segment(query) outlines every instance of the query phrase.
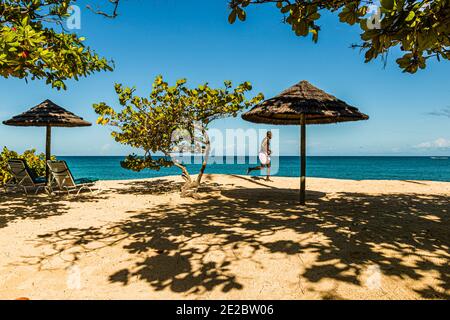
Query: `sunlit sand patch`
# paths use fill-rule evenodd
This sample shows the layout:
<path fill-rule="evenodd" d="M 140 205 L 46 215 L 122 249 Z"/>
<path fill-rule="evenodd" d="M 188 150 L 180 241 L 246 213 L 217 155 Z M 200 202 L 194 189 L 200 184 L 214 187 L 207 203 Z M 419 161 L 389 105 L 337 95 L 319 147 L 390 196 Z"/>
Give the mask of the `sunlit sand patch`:
<path fill-rule="evenodd" d="M 441 221 L 441 218 L 435 215 L 422 215 L 421 218 L 432 221 L 439 222 Z"/>

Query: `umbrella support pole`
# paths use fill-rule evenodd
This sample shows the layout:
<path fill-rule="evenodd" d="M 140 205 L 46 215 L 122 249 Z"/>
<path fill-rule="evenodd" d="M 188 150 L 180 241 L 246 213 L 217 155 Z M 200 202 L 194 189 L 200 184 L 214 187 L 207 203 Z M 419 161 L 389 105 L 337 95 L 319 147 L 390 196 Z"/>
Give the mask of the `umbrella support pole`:
<path fill-rule="evenodd" d="M 46 129 L 46 168 L 46 180 L 48 183 L 49 179 L 49 169 L 47 163 L 48 159 L 49 161 L 51 157 L 51 126 L 47 126 Z"/>
<path fill-rule="evenodd" d="M 301 155 L 300 182 L 300 205 L 305 205 L 306 183 L 306 122 L 305 115 L 301 113 L 300 123 L 301 133 L 300 131 L 301 136 L 300 138 L 301 142 L 300 151 Z"/>

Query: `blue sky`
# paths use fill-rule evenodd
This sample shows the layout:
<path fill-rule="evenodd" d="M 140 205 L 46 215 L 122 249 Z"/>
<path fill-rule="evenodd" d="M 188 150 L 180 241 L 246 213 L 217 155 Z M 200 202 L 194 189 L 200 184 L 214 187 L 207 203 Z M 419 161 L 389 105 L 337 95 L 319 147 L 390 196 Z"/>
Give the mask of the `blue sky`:
<path fill-rule="evenodd" d="M 162 74 L 170 83 L 185 76 L 193 86 L 207 81 L 212 85 L 221 85 L 224 79 L 236 83 L 249 80 L 254 86 L 254 93 L 262 92 L 269 98 L 301 80 L 305 80 L 357 107 L 372 118 L 368 121 L 308 127 L 308 153 L 312 155 L 450 155 L 450 118 L 447 113 L 450 107 L 450 93 L 448 79 L 450 72 L 450 62 L 430 62 L 426 70 L 413 75 L 402 73 L 395 63 L 398 52 L 391 52 L 386 68 L 380 60 L 365 65 L 363 55 L 348 46 L 359 41 L 359 29 L 339 23 L 335 16 L 325 15 L 321 20 L 322 30 L 318 44 L 313 44 L 311 40 L 296 37 L 287 25 L 281 23 L 281 16 L 270 4 L 249 9 L 247 22 L 229 25 L 227 21 L 227 0 L 158 0 L 146 1 L 123 1 L 118 19 L 110 20 L 93 14 L 82 7 L 82 26 L 78 33 L 87 38 L 87 43 L 99 53 L 114 60 L 116 67 L 114 72 L 97 74 L 78 82 L 68 81 L 68 91 L 55 91 L 42 82 L 0 78 L 0 120 L 5 120 L 48 98 L 90 121 L 95 122 L 96 117 L 91 107 L 92 103 L 104 101 L 117 106 L 113 85 L 118 82 L 137 87 L 139 94 L 148 94 L 155 75 Z M 57 155 L 125 155 L 131 150 L 114 142 L 110 136 L 110 129 L 95 125 L 89 128 L 53 129 L 53 153 Z M 43 152 L 45 134 L 43 128 L 19 128 L 0 125 L 0 144 L 19 151 L 33 147 Z M 297 155 L 299 147 L 298 127 L 257 125 L 235 118 L 216 121 L 213 127 L 219 129 L 236 128 L 279 129 L 281 155 Z"/>

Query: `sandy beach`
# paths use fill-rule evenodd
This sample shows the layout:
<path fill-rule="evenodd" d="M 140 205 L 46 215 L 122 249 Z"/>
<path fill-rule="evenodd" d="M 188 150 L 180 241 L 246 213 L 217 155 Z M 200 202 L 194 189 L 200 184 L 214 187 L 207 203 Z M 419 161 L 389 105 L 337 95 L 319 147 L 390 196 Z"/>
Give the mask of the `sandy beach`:
<path fill-rule="evenodd" d="M 0 299 L 13 299 L 24 297 L 31 299 L 450 299 L 450 183 L 415 181 L 356 181 L 312 178 L 307 180 L 308 202 L 306 208 L 298 207 L 298 178 L 275 178 L 270 182 L 245 176 L 209 175 L 197 199 L 181 198 L 178 191 L 181 181 L 179 177 L 172 177 L 144 180 L 99 182 L 104 192 L 74 197 L 40 195 L 28 197 L 0 193 Z"/>

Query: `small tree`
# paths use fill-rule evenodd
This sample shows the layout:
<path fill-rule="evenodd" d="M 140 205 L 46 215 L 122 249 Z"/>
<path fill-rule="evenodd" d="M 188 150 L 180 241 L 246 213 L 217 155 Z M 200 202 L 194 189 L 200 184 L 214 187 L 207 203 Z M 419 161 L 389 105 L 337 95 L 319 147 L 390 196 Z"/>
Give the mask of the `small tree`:
<path fill-rule="evenodd" d="M 10 150 L 5 146 L 0 154 L 0 186 L 8 182 L 12 177 L 12 176 L 8 167 L 8 161 L 11 159 L 18 159 L 16 158 L 24 159 L 30 168 L 35 172 L 37 176 L 45 176 L 46 166 L 45 154 L 41 153 L 36 155 L 36 149 L 27 150 L 21 155 L 14 151 Z M 53 156 L 52 159 L 56 159 Z"/>
<path fill-rule="evenodd" d="M 207 164 L 211 143 L 207 135 L 207 131 L 211 122 L 217 119 L 236 115 L 244 109 L 264 99 L 261 93 L 251 99 L 247 99 L 244 95 L 252 89 L 250 82 L 244 82 L 233 89 L 231 81 L 224 81 L 224 88 L 211 88 L 207 83 L 194 88 L 188 88 L 185 79 L 179 79 L 173 87 L 164 81 L 162 76 L 157 76 L 154 82 L 151 93 L 148 97 L 134 96 L 135 89 L 116 84 L 115 88 L 122 110 L 116 111 L 104 102 L 94 105 L 94 110 L 99 116 L 97 124 L 113 126 L 112 137 L 118 142 L 142 150 L 145 154 L 141 157 L 134 154 L 129 156 L 121 163 L 122 167 L 136 171 L 140 171 L 146 168 L 158 170 L 162 167 L 176 166 L 181 170 L 185 183 L 182 189 L 182 196 L 190 195 L 195 192 L 200 184 Z M 201 169 L 196 179 L 192 178 L 185 165 L 174 157 L 174 153 L 186 151 L 188 146 L 191 152 L 193 144 L 196 151 L 200 150 L 203 157 Z M 153 157 L 156 152 L 162 153 L 164 157 Z"/>

